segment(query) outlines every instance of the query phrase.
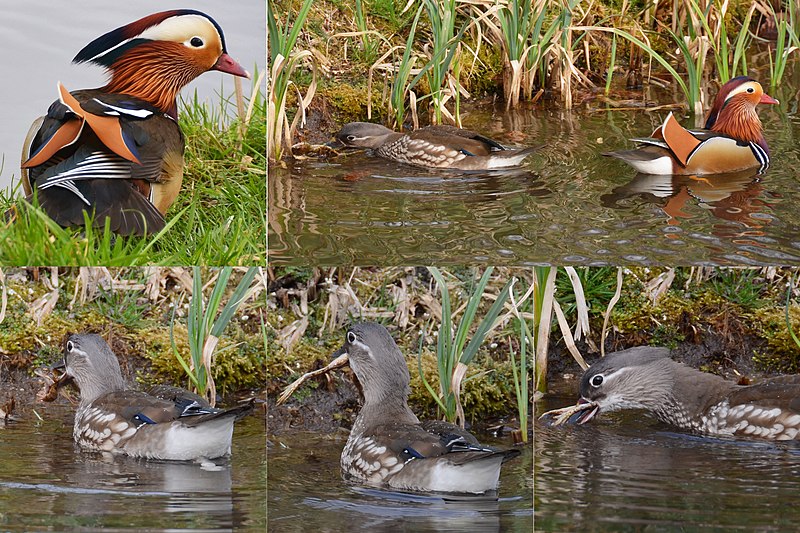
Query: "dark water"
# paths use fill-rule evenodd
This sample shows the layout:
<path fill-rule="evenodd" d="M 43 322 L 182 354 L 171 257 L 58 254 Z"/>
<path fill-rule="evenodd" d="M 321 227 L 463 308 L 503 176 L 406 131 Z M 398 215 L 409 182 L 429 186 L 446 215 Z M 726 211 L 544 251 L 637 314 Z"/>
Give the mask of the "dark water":
<path fill-rule="evenodd" d="M 669 111 L 605 111 L 602 102 L 588 103 L 573 112 L 536 107 L 507 114 L 500 108 L 476 110 L 464 118 L 464 125 L 508 144 L 545 146 L 519 171 L 469 174 L 415 169 L 360 153 L 325 161 L 313 160 L 288 162 L 288 169 L 273 165 L 269 171 L 270 260 L 272 264 L 335 264 L 380 265 L 489 263 L 523 265 L 533 263 L 570 264 L 800 264 L 800 184 L 797 177 L 800 166 L 800 118 L 797 114 L 798 99 L 792 87 L 800 86 L 800 79 L 791 79 L 773 95 L 782 100 L 780 106 L 759 106 L 772 154 L 772 165 L 764 175 L 752 173 L 704 178 L 639 176 L 623 162 L 601 156 L 601 152 L 632 147 L 629 138 L 649 135 Z M 675 102 L 678 98 L 660 94 L 657 103 Z M 693 126 L 688 116 L 677 116 L 684 125 Z"/>
<path fill-rule="evenodd" d="M 800 485 L 800 448 L 795 444 L 709 438 L 676 431 L 639 413 L 606 414 L 583 426 L 547 427 L 537 422 L 535 429 L 535 525 L 537 531 L 694 531 L 707 529 L 725 531 L 796 531 L 800 516 L 796 501 Z M 575 403 L 574 397 L 552 398 L 536 404 L 538 413 Z"/>
<path fill-rule="evenodd" d="M 72 407 L 37 404 L 34 408 L 43 419 L 38 419 L 32 410 L 23 411 L 21 421 L 0 425 L 0 530 L 39 531 L 64 531 L 76 529 L 125 528 L 150 531 L 211 530 L 243 530 L 264 531 L 266 524 L 265 498 L 266 468 L 264 452 L 265 437 L 263 419 L 251 415 L 238 422 L 234 434 L 231 457 L 213 460 L 220 467 L 218 471 L 204 470 L 196 463 L 148 461 L 106 454 L 82 452 L 74 446 L 72 439 Z"/>
<path fill-rule="evenodd" d="M 294 433 L 271 438 L 273 446 L 268 449 L 269 468 L 267 497 L 270 531 L 292 532 L 393 531 L 431 532 L 438 531 L 469 532 L 530 532 L 533 526 L 532 503 L 532 446 L 525 448 L 520 456 L 503 465 L 498 500 L 465 496 L 462 501 L 445 501 L 438 497 L 383 491 L 350 484 L 342 480 L 339 459 L 347 434 L 336 437 L 307 433 Z M 484 439 L 480 439 L 488 444 L 509 445 Z"/>

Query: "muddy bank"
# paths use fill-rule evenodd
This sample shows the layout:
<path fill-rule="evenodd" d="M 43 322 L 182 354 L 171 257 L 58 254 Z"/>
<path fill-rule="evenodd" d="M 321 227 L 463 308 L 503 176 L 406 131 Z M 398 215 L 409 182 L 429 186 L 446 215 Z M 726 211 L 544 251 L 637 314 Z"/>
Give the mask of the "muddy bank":
<path fill-rule="evenodd" d="M 267 408 L 267 435 L 279 435 L 296 431 L 311 431 L 319 433 L 348 433 L 362 402 L 357 382 L 350 369 L 346 368 L 313 379 L 283 405 L 275 405 L 281 389 L 277 380 L 268 385 Z M 672 358 L 702 371 L 714 373 L 743 384 L 777 374 L 764 368 L 753 360 L 753 354 L 764 350 L 767 344 L 761 339 L 744 333 L 723 335 L 715 331 L 708 331 L 696 340 L 681 342 L 672 348 Z M 579 381 L 583 371 L 566 349 L 556 343 L 551 343 L 548 371 L 548 393 L 570 396 L 577 395 Z M 518 426 L 514 404 L 507 404 L 508 415 L 490 417 L 470 424 L 477 432 Z M 607 353 L 640 345 L 637 336 L 616 335 L 607 344 Z M 412 409 L 421 418 L 435 418 L 437 413 L 426 406 L 412 403 Z M 581 350 L 590 365 L 600 357 L 600 353 L 588 353 L 585 344 Z"/>
<path fill-rule="evenodd" d="M 767 346 L 763 339 L 747 334 L 740 334 L 732 337 L 708 330 L 699 341 L 685 341 L 670 347 L 672 359 L 703 371 L 719 375 L 729 380 L 745 384 L 764 378 L 781 374 L 773 369 L 768 369 L 753 359 L 753 354 L 763 352 Z M 580 380 L 583 371 L 567 350 L 556 346 L 551 352 L 547 371 L 548 394 L 573 396 L 577 398 Z M 607 343 L 606 354 L 616 351 L 643 345 L 635 339 L 627 339 L 622 336 L 615 336 L 614 341 Z M 600 359 L 600 353 L 589 353 L 582 351 L 585 360 L 590 366 Z"/>
<path fill-rule="evenodd" d="M 324 367 L 341 344 L 349 321 L 376 320 L 386 325 L 405 357 L 411 374 L 410 407 L 421 418 L 437 418 L 437 407 L 418 375 L 418 356 L 427 380 L 437 388 L 436 335 L 441 322 L 440 292 L 425 268 L 278 268 L 271 272 L 267 314 L 272 332 L 268 340 L 267 383 L 270 434 L 299 430 L 333 432 L 349 428 L 361 404 L 355 378 L 347 366 L 303 385 L 284 406 L 274 405 L 280 392 L 303 373 Z M 642 345 L 670 347 L 673 359 L 741 383 L 779 374 L 799 373 L 800 347 L 792 340 L 787 320 L 786 289 L 793 291 L 788 310 L 789 324 L 794 331 L 800 331 L 800 289 L 796 269 L 665 268 L 624 270 L 621 298 L 612 311 L 605 345 L 606 353 Z M 468 422 L 515 426 L 516 402 L 509 353 L 520 353 L 518 325 L 507 317 L 486 339 L 467 372 L 478 377 L 463 384 L 462 399 Z M 607 305 L 616 288 L 617 268 L 577 268 L 589 309 L 590 339 L 598 346 Z M 546 378 L 549 393 L 577 394 L 577 382 L 583 371 L 566 349 L 558 327 L 552 325 Z M 450 309 L 460 309 L 481 269 L 448 269 L 450 294 L 459 297 Z M 523 285 L 530 281 L 530 269 L 496 268 L 484 294 L 496 295 L 512 275 Z M 576 315 L 570 282 L 559 272 L 557 296 L 571 325 Z M 590 365 L 601 354 L 584 339 L 576 345 Z M 493 299 L 483 296 L 481 314 Z M 534 363 L 529 349 L 529 371 Z"/>
<path fill-rule="evenodd" d="M 362 399 L 358 384 L 350 369 L 334 371 L 335 376 L 330 377 L 322 376 L 316 378 L 318 387 L 309 393 L 304 393 L 300 399 L 293 397 L 280 406 L 276 403 L 277 395 L 267 395 L 267 436 L 276 436 L 297 431 L 308 431 L 331 434 L 340 433 L 346 436 L 349 432 L 361 407 Z M 509 412 L 507 416 L 496 416 L 485 419 L 469 420 L 470 416 L 467 412 L 466 429 L 480 433 L 490 432 L 497 436 L 503 436 L 519 426 L 514 414 L 516 405 L 508 405 Z M 437 414 L 412 403 L 411 408 L 421 420 L 437 418 Z"/>
<path fill-rule="evenodd" d="M 268 435 L 278 435 L 294 431 L 311 431 L 319 433 L 335 433 L 339 431 L 348 432 L 360 406 L 359 394 L 356 386 L 341 374 L 329 380 L 324 376 L 317 378 L 317 382 L 320 386 L 301 399 L 291 398 L 284 405 L 276 405 L 277 395 L 267 397 L 267 427 Z"/>
<path fill-rule="evenodd" d="M 146 390 L 159 383 L 187 388 L 188 377 L 175 354 L 176 350 L 187 361 L 191 360 L 186 322 L 195 271 L 185 268 L 38 268 L 0 269 L 0 290 L 4 306 L 0 314 L 0 406 L 13 404 L 12 415 L 27 417 L 42 404 L 37 401 L 37 394 L 44 393 L 46 368 L 62 360 L 65 342 L 71 333 L 96 333 L 104 338 L 118 358 L 123 377 L 131 388 Z M 212 374 L 216 383 L 218 403 L 224 405 L 240 397 L 263 395 L 264 373 L 264 341 L 260 325 L 266 312 L 263 294 L 256 292 L 242 304 L 220 338 L 212 363 Z M 61 389 L 57 402 L 75 402 L 79 396 L 76 388 L 69 386 Z M 212 285 L 220 269 L 202 269 L 199 274 Z M 235 287 L 226 286 L 223 304 Z M 230 281 L 234 283 L 241 274 L 235 271 Z"/>

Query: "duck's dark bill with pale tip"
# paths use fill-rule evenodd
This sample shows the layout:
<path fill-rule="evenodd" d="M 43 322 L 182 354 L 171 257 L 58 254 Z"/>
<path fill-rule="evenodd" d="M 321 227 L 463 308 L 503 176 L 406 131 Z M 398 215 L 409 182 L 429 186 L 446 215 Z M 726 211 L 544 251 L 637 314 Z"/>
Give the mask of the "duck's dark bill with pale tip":
<path fill-rule="evenodd" d="M 576 405 L 566 407 L 545 412 L 538 419 L 551 426 L 566 425 L 579 425 L 587 423 L 595 417 L 599 412 L 600 408 L 596 403 L 585 400 L 581 398 Z"/>

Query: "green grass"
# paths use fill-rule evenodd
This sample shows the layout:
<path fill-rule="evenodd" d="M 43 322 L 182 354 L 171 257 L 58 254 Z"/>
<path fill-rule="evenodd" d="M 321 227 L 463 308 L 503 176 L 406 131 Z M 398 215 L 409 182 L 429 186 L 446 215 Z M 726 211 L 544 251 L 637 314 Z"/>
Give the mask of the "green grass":
<path fill-rule="evenodd" d="M 609 301 L 615 294 L 617 269 L 613 267 L 583 267 L 575 269 L 582 286 L 586 303 L 591 314 L 599 317 L 605 309 Z M 559 296 L 559 302 L 566 316 L 572 320 L 576 314 L 578 306 L 576 296 L 569 278 L 565 276 L 556 277 L 556 292 Z"/>
<path fill-rule="evenodd" d="M 157 234 L 147 237 L 122 237 L 114 235 L 108 228 L 93 228 L 88 218 L 84 227 L 62 229 L 35 205 L 15 198 L 22 190 L 0 191 L 0 209 L 5 212 L 14 205 L 17 212 L 15 221 L 0 226 L 0 263 L 7 265 L 73 265 L 134 266 L 152 264 L 173 265 L 263 265 L 266 260 L 266 100 L 261 91 L 255 93 L 247 128 L 242 127 L 243 120 L 236 117 L 236 104 L 222 97 L 218 105 L 201 104 L 196 97 L 181 103 L 180 124 L 186 138 L 184 181 L 180 195 L 166 215 L 167 227 Z"/>
<path fill-rule="evenodd" d="M 98 288 L 98 294 L 93 303 L 100 315 L 106 317 L 110 320 L 129 329 L 140 329 L 152 323 L 152 319 L 147 316 L 151 306 L 151 302 L 135 291 L 126 291 L 105 289 L 101 284 Z M 139 269 L 132 272 L 133 275 L 137 272 L 143 277 L 145 273 L 145 269 Z M 139 283 L 144 286 L 147 279 L 138 279 Z"/>
<path fill-rule="evenodd" d="M 762 299 L 762 290 L 766 283 L 760 276 L 758 270 L 733 268 L 727 269 L 721 267 L 710 281 L 712 291 L 727 301 L 740 305 L 744 310 L 754 310 L 767 304 L 767 300 Z"/>
<path fill-rule="evenodd" d="M 391 34 L 397 34 L 407 29 L 413 20 L 415 14 L 413 8 L 404 11 L 407 2 L 400 0 L 372 0 L 367 2 L 367 12 L 373 17 L 381 18 L 385 23 L 387 32 Z"/>

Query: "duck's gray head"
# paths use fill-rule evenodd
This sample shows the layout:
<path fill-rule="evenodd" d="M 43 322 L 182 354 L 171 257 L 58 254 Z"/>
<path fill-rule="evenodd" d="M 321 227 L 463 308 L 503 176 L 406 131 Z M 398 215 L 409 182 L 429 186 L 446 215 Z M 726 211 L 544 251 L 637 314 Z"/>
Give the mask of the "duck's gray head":
<path fill-rule="evenodd" d="M 345 343 L 335 355 L 348 354 L 349 362 L 363 389 L 366 403 L 378 402 L 390 396 L 399 396 L 406 398 L 410 390 L 409 386 L 410 376 L 405 359 L 391 336 L 384 326 L 373 322 L 361 322 L 353 325 L 347 332 Z"/>
<path fill-rule="evenodd" d="M 66 375 L 72 378 L 80 389 L 82 403 L 90 402 L 106 393 L 118 390 L 124 390 L 125 386 L 118 361 L 116 356 L 102 337 L 95 334 L 75 334 L 70 336 L 66 344 L 64 356 L 64 362 L 66 369 Z"/>
<path fill-rule="evenodd" d="M 601 359 L 586 370 L 581 380 L 580 391 L 581 398 L 586 401 L 595 403 L 602 410 L 610 411 L 629 408 L 653 409 L 663 403 L 665 394 L 669 394 L 675 379 L 674 367 L 680 365 L 669 358 L 670 352 L 667 348 L 637 347 L 613 353 Z"/>
<path fill-rule="evenodd" d="M 388 136 L 396 133 L 382 125 L 362 122 L 353 122 L 345 125 L 336 136 L 337 140 L 348 147 L 371 148 L 375 148 L 386 142 Z"/>

